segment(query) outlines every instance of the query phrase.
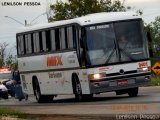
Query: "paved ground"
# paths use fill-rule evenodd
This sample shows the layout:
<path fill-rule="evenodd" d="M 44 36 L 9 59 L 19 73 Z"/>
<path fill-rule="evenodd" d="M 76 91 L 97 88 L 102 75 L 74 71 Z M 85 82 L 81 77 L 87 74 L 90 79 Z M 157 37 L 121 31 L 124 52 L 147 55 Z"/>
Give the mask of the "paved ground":
<path fill-rule="evenodd" d="M 76 103 L 73 97 L 74 96 L 61 96 L 57 97 L 54 103 L 48 103 L 40 104 L 36 103 L 36 102 L 33 97 L 30 97 L 28 101 L 24 101 L 20 102 L 17 100 L 11 98 L 7 100 L 0 100 L 0 106 L 6 107 L 10 107 L 24 112 L 28 114 L 40 115 L 44 115 L 46 116 L 38 118 L 41 120 L 41 119 L 45 120 L 46 119 L 61 120 L 62 117 L 65 120 L 91 120 L 89 119 L 95 120 L 93 119 L 99 120 L 108 118 L 113 119 L 127 119 L 135 118 L 139 119 L 141 118 L 146 119 L 150 118 L 150 120 L 154 118 L 155 119 L 160 119 L 160 87 L 141 87 L 140 90 L 138 97 L 130 98 L 127 94 L 125 95 L 116 96 L 115 93 L 104 93 L 99 95 L 95 95 L 95 96 L 92 100 L 84 101 Z M 46 117 L 47 114 L 48 117 Z"/>

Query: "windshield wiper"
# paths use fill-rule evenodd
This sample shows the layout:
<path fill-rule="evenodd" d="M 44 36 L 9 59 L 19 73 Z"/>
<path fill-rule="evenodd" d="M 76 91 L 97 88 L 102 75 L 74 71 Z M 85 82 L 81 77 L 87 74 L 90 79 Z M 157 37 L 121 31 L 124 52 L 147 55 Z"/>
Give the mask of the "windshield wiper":
<path fill-rule="evenodd" d="M 105 63 L 106 64 L 109 62 L 116 49 L 116 47 L 114 47 L 112 51 L 108 57 Z"/>
<path fill-rule="evenodd" d="M 130 55 L 125 52 L 126 51 L 120 48 L 119 49 L 123 54 L 124 52 L 124 56 L 125 54 L 129 59 L 134 61 L 136 59 L 133 59 Z"/>
<path fill-rule="evenodd" d="M 105 63 L 106 65 L 108 63 L 116 50 L 116 46 L 115 49 L 114 47 L 111 53 L 108 57 Z M 130 60 L 134 61 L 136 59 L 134 59 L 122 49 L 120 47 L 119 50 L 124 53 L 124 55 L 126 55 Z"/>

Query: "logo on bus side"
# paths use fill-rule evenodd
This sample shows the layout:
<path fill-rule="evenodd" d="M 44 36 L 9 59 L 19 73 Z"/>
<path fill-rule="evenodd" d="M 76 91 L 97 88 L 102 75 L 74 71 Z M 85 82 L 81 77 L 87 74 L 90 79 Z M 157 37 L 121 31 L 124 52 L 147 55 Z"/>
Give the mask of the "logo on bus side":
<path fill-rule="evenodd" d="M 62 60 L 62 56 L 48 56 L 47 59 L 47 67 L 58 66 L 62 66 L 63 65 Z"/>

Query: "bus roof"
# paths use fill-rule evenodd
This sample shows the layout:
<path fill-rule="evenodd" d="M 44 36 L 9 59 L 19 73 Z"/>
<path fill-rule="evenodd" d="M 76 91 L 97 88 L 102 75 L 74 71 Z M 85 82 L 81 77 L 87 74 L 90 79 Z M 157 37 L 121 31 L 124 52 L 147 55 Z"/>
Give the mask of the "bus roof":
<path fill-rule="evenodd" d="M 27 32 L 35 30 L 37 30 L 53 27 L 65 25 L 75 23 L 80 24 L 78 25 L 83 26 L 88 25 L 101 23 L 108 22 L 112 22 L 116 21 L 127 20 L 140 18 L 142 18 L 135 13 L 131 12 L 101 12 L 103 13 L 99 13 L 89 14 L 85 16 L 79 17 L 72 19 L 67 20 L 57 21 L 50 23 L 43 24 L 39 24 L 31 26 L 24 27 L 21 31 L 20 31 L 17 33 Z"/>

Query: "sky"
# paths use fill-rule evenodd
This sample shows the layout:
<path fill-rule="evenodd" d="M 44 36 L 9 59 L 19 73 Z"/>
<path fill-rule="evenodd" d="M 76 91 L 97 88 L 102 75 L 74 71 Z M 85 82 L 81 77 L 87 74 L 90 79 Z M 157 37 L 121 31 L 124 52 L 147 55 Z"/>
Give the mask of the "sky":
<path fill-rule="evenodd" d="M 48 2 L 55 3 L 56 0 L 0 0 L 0 43 L 7 42 L 5 43 L 9 43 L 9 47 L 12 49 L 16 44 L 16 32 L 23 28 L 24 26 L 25 20 L 27 20 L 27 23 L 32 25 L 36 24 L 40 24 L 47 23 L 47 15 L 45 14 L 47 9 Z M 154 20 L 156 16 L 160 16 L 160 0 L 125 0 L 125 6 L 130 6 L 133 8 L 129 11 L 135 11 L 139 9 L 143 11 L 143 18 L 146 23 L 149 23 Z M 5 5 L 5 2 L 22 2 L 22 5 L 18 6 L 11 6 Z M 34 5 L 36 6 L 30 5 L 24 5 L 24 2 L 36 2 L 41 4 L 39 5 Z M 8 18 L 7 18 L 3 16 L 8 16 Z M 14 50 L 10 51 L 12 52 L 13 51 L 14 53 Z M 14 21 L 17 20 L 18 22 Z M 66 0 L 61 0 L 64 1 Z"/>
<path fill-rule="evenodd" d="M 143 11 L 143 13 L 142 17 L 146 23 L 150 23 L 150 22 L 154 21 L 156 16 L 160 16 L 160 0 L 125 0 L 125 6 L 130 6 L 134 9 L 131 9 L 131 11 L 135 11 L 139 9 Z"/>

